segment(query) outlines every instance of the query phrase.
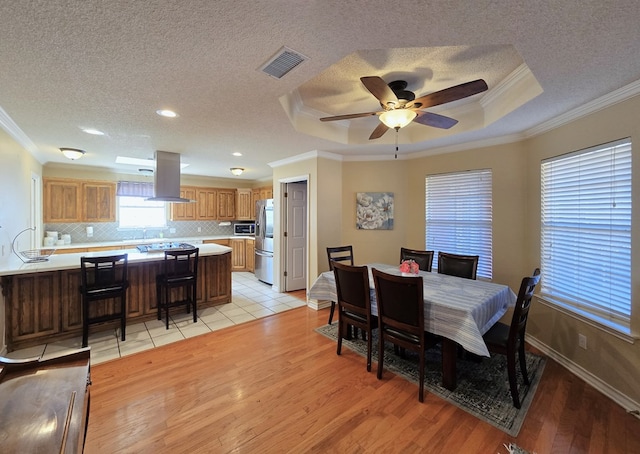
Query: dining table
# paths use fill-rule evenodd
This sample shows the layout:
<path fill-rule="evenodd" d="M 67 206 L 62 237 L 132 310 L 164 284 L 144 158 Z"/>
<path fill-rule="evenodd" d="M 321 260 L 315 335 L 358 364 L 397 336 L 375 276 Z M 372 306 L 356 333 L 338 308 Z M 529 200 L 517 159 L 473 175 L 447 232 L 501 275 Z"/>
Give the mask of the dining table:
<path fill-rule="evenodd" d="M 482 336 L 504 315 L 509 307 L 515 306 L 516 296 L 509 286 L 480 279 L 474 280 L 432 272 L 418 271 L 423 280 L 423 287 L 425 330 L 442 338 L 442 383 L 445 388 L 453 391 L 457 386 L 456 367 L 459 346 L 476 355 L 489 357 L 490 355 Z M 337 301 L 335 279 L 333 271 L 327 271 L 320 274 L 308 292 L 308 298 L 320 301 Z M 379 263 L 366 264 L 369 269 L 370 296 L 372 314 L 377 316 L 377 304 L 374 283 L 371 270 L 375 268 L 388 274 L 401 275 L 399 266 Z"/>

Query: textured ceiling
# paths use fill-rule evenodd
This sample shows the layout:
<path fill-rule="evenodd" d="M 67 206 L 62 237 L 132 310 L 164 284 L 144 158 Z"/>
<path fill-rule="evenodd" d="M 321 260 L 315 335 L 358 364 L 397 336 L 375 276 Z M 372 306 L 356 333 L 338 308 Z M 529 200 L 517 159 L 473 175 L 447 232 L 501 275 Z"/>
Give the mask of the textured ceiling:
<path fill-rule="evenodd" d="M 365 140 L 350 144 L 297 130 L 282 100 L 289 97 L 305 108 L 307 122 L 325 116 L 379 109 L 379 103 L 360 85 L 359 77 L 377 75 L 388 81 L 403 77 L 417 96 L 480 77 L 489 83 L 489 91 L 475 97 L 492 96 L 507 74 L 524 62 L 543 92 L 479 129 L 454 131 L 449 135 L 408 140 L 400 134 L 402 155 L 520 134 L 640 79 L 640 26 L 640 4 L 637 0 L 595 1 L 588 0 L 538 1 L 493 0 L 455 1 L 256 0 L 252 2 L 196 0 L 148 0 L 23 0 L 16 2 L 3 1 L 0 13 L 0 123 L 42 162 L 115 168 L 122 172 L 135 171 L 135 167 L 114 164 L 117 155 L 151 159 L 155 149 L 181 153 L 185 174 L 230 177 L 229 167 L 246 167 L 245 179 L 269 178 L 272 169 L 267 164 L 312 151 L 327 151 L 346 156 L 393 156 L 389 133 L 377 141 L 366 140 L 376 120 L 372 118 L 351 120 Z M 310 58 L 278 81 L 258 69 L 284 45 Z M 71 162 L 62 157 L 58 147 L 72 147 L 88 150 L 81 161 Z M 179 112 L 177 119 L 165 119 L 154 114 L 161 107 Z M 87 127 L 103 130 L 106 136 L 91 136 L 81 131 Z M 231 156 L 237 150 L 243 157 Z"/>

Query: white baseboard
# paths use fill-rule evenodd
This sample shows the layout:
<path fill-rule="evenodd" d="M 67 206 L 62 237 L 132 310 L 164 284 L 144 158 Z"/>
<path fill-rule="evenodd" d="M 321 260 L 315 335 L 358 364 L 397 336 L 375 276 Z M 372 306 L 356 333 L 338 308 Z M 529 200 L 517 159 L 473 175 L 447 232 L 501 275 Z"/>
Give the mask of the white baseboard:
<path fill-rule="evenodd" d="M 307 306 L 315 310 L 319 310 L 330 307 L 331 306 L 331 302 L 327 300 L 320 300 L 320 301 L 312 299 L 307 299 Z"/>
<path fill-rule="evenodd" d="M 526 335 L 526 342 L 533 346 L 583 380 L 622 407 L 628 412 L 639 418 L 640 418 L 640 404 L 622 393 L 585 369 L 543 343 L 533 337 Z"/>

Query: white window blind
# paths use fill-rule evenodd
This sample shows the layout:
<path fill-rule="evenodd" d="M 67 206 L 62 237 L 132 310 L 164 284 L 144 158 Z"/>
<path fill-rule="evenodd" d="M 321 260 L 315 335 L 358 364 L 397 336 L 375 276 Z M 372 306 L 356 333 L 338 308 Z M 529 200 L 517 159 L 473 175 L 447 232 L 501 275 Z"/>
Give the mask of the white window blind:
<path fill-rule="evenodd" d="M 625 139 L 543 161 L 541 165 L 541 258 L 542 276 L 541 295 L 546 299 L 564 308 L 623 332 L 629 333 L 631 310 L 631 164 L 632 151 L 630 139 Z"/>
<path fill-rule="evenodd" d="M 434 250 L 436 258 L 439 251 L 465 255 L 480 255 L 477 276 L 490 279 L 492 275 L 492 174 L 490 169 L 426 176 L 426 235 L 425 242 L 427 250 Z M 434 258 L 434 268 L 437 268 L 437 259 Z"/>

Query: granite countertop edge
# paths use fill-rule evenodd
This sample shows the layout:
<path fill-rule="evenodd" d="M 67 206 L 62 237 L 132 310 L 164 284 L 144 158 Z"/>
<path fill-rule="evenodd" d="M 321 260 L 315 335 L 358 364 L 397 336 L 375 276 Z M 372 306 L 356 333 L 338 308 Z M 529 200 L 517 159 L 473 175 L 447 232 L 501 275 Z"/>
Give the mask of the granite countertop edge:
<path fill-rule="evenodd" d="M 135 240 L 130 244 L 128 240 L 111 242 L 75 244 L 65 245 L 67 249 L 90 247 L 95 247 L 123 245 L 123 250 L 111 250 L 95 252 L 85 252 L 54 254 L 45 262 L 25 263 L 13 253 L 7 260 L 0 264 L 0 276 L 5 276 L 63 270 L 80 269 L 80 257 L 85 256 L 95 257 L 112 255 L 122 253 L 128 253 L 128 262 L 131 264 L 158 261 L 164 259 L 164 254 L 160 252 L 152 252 L 142 253 L 132 245 L 162 242 L 187 242 L 192 241 L 199 250 L 200 256 L 219 255 L 231 253 L 232 248 L 216 244 L 202 244 L 193 238 L 165 238 L 161 239 Z M 199 237 L 198 240 L 211 239 L 230 239 L 229 235 L 222 237 Z"/>

